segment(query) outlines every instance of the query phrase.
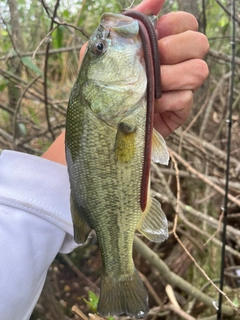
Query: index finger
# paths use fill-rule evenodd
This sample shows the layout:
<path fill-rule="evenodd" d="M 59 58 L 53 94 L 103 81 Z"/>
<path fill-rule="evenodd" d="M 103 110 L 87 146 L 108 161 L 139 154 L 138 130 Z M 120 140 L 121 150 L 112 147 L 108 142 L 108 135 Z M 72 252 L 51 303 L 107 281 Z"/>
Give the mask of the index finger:
<path fill-rule="evenodd" d="M 88 43 L 87 41 L 81 48 L 79 54 L 79 60 L 78 69 L 80 69 L 81 64 L 86 50 Z"/>
<path fill-rule="evenodd" d="M 172 12 L 162 16 L 158 19 L 156 27 L 158 38 L 159 39 L 166 37 L 166 36 L 175 35 L 182 33 L 189 30 L 196 31 L 198 30 L 198 23 L 196 18 L 191 14 L 186 12 L 180 11 L 178 12 Z"/>

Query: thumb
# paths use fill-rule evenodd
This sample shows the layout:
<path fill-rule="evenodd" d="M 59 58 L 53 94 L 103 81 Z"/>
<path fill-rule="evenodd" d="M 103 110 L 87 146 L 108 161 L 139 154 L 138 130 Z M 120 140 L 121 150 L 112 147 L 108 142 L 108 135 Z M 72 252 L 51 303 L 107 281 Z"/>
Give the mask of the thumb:
<path fill-rule="evenodd" d="M 82 47 L 79 54 L 79 61 L 78 70 L 80 67 L 84 56 L 87 46 L 88 42 L 86 42 Z"/>
<path fill-rule="evenodd" d="M 163 6 L 165 0 L 143 0 L 140 4 L 133 8 L 135 10 L 141 12 L 146 15 L 157 15 Z"/>

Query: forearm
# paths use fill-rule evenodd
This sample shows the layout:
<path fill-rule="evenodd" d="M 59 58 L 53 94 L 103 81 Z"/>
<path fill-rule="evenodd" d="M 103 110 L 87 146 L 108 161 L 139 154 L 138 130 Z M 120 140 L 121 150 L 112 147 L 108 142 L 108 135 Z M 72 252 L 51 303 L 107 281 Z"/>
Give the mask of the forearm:
<path fill-rule="evenodd" d="M 28 319 L 40 295 L 48 268 L 58 252 L 68 253 L 77 246 L 73 239 L 73 230 L 71 218 L 69 200 L 70 194 L 69 181 L 66 167 L 54 162 L 45 160 L 35 156 L 13 151 L 3 151 L 0 157 L 0 273 L 1 280 L 0 295 L 0 319 L 11 320 Z M 53 161 L 59 162 L 59 157 L 54 157 Z"/>
<path fill-rule="evenodd" d="M 65 131 L 63 131 L 60 135 L 52 144 L 42 155 L 41 157 L 58 163 L 64 165 L 66 165 L 65 152 Z"/>

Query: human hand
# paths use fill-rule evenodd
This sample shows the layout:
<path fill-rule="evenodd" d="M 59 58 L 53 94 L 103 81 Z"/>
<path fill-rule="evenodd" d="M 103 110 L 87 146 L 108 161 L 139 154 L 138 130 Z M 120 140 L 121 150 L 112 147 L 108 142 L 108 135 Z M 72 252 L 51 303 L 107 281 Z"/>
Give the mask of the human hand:
<path fill-rule="evenodd" d="M 158 45 L 160 53 L 161 71 L 162 98 L 155 101 L 155 110 L 154 125 L 157 130 L 161 133 L 163 137 L 167 136 L 184 123 L 188 117 L 193 103 L 193 94 L 195 90 L 201 86 L 208 76 L 208 66 L 203 59 L 208 51 L 209 45 L 206 36 L 201 33 L 197 32 L 198 28 L 198 23 L 194 16 L 185 12 L 173 12 L 159 18 L 157 24 L 156 28 L 158 36 Z M 157 15 L 164 3 L 164 0 L 145 0 L 134 9 L 139 11 L 147 15 Z"/>
<path fill-rule="evenodd" d="M 208 68 L 206 63 L 202 60 L 206 54 L 209 48 L 208 40 L 204 35 L 198 32 L 198 23 L 194 16 L 185 12 L 173 12 L 159 18 L 156 28 L 158 36 L 158 44 L 160 53 L 161 65 L 161 76 L 162 98 L 155 101 L 155 114 L 154 125 L 164 138 L 184 123 L 188 117 L 193 103 L 193 92 L 202 85 L 208 75 Z M 66 164 L 65 157 L 64 134 L 63 132 L 42 156 L 50 160 L 58 162 L 62 164 Z M 164 3 L 164 0 L 143 0 L 143 2 L 133 9 L 139 11 L 147 15 L 157 15 Z M 85 44 L 80 51 L 80 63 L 81 63 L 87 44 Z"/>

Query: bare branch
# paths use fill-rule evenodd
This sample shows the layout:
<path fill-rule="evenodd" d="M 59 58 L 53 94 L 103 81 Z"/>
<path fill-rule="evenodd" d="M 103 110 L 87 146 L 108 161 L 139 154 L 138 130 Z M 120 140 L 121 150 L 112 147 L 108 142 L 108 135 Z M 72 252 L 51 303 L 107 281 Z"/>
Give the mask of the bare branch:
<path fill-rule="evenodd" d="M 9 54 L 4 56 L 0 57 L 0 61 L 1 61 L 9 59 L 13 59 L 17 57 L 30 57 L 35 58 L 35 56 L 41 55 L 45 55 L 46 53 L 46 51 L 38 51 L 38 50 L 44 41 L 48 38 L 51 33 L 48 33 L 40 43 L 39 45 L 34 52 L 23 52 L 18 54 L 9 52 Z M 78 46 L 61 48 L 57 49 L 50 49 L 49 51 L 49 55 L 50 55 L 67 52 L 76 51 L 76 50 L 79 51 L 80 50 L 82 46 L 80 45 Z M 54 28 L 53 32 L 55 30 Z"/>
<path fill-rule="evenodd" d="M 227 62 L 231 62 L 231 56 L 220 53 L 212 49 L 210 49 L 208 53 L 210 57 L 212 57 L 218 60 L 218 61 L 221 60 Z M 239 66 L 240 66 L 240 58 L 236 57 L 235 58 L 235 64 Z"/>
<path fill-rule="evenodd" d="M 20 109 L 21 103 L 26 93 L 29 89 L 41 76 L 37 76 L 37 77 L 33 79 L 25 89 L 22 94 L 18 101 L 14 115 L 13 122 L 13 150 L 15 150 L 16 130 L 17 120 L 17 116 Z"/>
<path fill-rule="evenodd" d="M 196 297 L 200 301 L 201 301 L 206 305 L 213 308 L 213 298 L 208 296 L 199 290 L 191 284 L 179 276 L 170 271 L 167 265 L 160 259 L 158 255 L 154 252 L 145 244 L 137 237 L 135 237 L 134 242 L 134 249 L 146 259 L 152 266 L 158 270 L 163 278 L 170 284 L 179 288 L 191 296 Z M 223 305 L 222 310 L 223 314 L 230 316 L 232 316 L 236 313 L 237 309 L 236 307 L 230 307 Z"/>

